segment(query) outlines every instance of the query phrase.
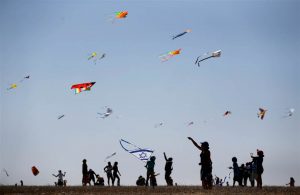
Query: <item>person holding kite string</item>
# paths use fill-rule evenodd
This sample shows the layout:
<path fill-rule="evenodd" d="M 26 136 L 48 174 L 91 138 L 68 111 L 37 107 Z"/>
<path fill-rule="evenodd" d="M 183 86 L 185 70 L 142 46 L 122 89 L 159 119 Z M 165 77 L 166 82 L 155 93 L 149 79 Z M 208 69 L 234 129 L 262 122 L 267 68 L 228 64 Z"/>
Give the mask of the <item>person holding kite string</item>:
<path fill-rule="evenodd" d="M 58 180 L 57 185 L 59 186 L 63 186 L 63 177 L 65 177 L 66 172 L 64 172 L 64 175 L 61 170 L 59 170 L 57 175 L 53 174 L 51 174 L 55 177 L 58 177 Z"/>
<path fill-rule="evenodd" d="M 147 163 L 145 167 L 147 168 L 147 174 L 146 181 L 146 185 L 147 187 L 149 183 L 148 182 L 150 177 L 153 177 L 151 178 L 155 177 L 154 173 L 155 175 L 154 169 L 156 157 L 155 156 L 151 156 L 149 161 L 147 161 Z"/>
<path fill-rule="evenodd" d="M 200 156 L 201 162 L 198 164 L 201 165 L 200 175 L 202 183 L 203 188 L 206 189 L 212 189 L 212 164 L 211 157 L 209 149 L 209 143 L 207 142 L 202 142 L 200 147 L 191 137 L 188 137 L 189 141 L 190 139 L 194 145 L 200 150 L 201 150 Z"/>

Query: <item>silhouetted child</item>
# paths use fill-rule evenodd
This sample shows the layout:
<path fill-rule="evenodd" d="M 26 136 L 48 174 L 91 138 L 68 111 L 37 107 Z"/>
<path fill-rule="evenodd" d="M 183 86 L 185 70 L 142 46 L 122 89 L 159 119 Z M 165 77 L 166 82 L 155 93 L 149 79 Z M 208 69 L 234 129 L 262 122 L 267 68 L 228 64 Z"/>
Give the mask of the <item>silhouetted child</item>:
<path fill-rule="evenodd" d="M 147 161 L 147 163 L 145 167 L 147 168 L 147 171 L 146 184 L 144 185 L 148 186 L 148 184 L 149 178 L 153 176 L 154 178 L 154 171 L 155 161 L 156 157 L 155 156 L 151 156 L 149 161 Z"/>
<path fill-rule="evenodd" d="M 229 169 L 233 169 L 234 176 L 233 179 L 233 187 L 235 186 L 235 182 L 237 181 L 241 187 L 242 184 L 240 174 L 240 170 L 238 165 L 237 162 L 237 158 L 235 157 L 232 158 L 233 166 L 231 167 L 229 167 Z"/>
<path fill-rule="evenodd" d="M 145 186 L 145 178 L 144 177 L 140 175 L 137 180 L 136 183 L 137 186 Z"/>
<path fill-rule="evenodd" d="M 250 184 L 251 182 L 251 178 L 250 180 L 251 172 L 251 162 L 247 162 L 245 167 L 244 170 L 243 180 L 244 186 L 247 186 L 247 181 L 249 178 Z"/>
<path fill-rule="evenodd" d="M 102 186 L 104 186 L 104 178 L 99 176 L 100 175 L 96 175 L 97 180 L 96 181 L 95 185 Z"/>
<path fill-rule="evenodd" d="M 200 173 L 203 188 L 206 189 L 212 189 L 213 178 L 212 175 L 212 164 L 211 157 L 209 149 L 209 143 L 207 142 L 202 142 L 200 147 L 191 137 L 188 137 L 188 139 L 192 141 L 192 142 L 201 152 L 200 156 L 201 162 L 198 164 L 201 165 L 201 169 Z"/>
<path fill-rule="evenodd" d="M 113 180 L 112 184 L 114 185 L 114 183 L 117 177 L 118 180 L 117 183 L 117 186 L 120 186 L 120 177 L 118 176 L 122 176 L 121 175 L 118 169 L 118 162 L 115 162 L 112 169 L 113 169 Z"/>
<path fill-rule="evenodd" d="M 20 185 L 23 186 L 23 182 L 24 181 L 20 180 Z"/>
<path fill-rule="evenodd" d="M 91 169 L 90 168 L 88 172 L 89 178 L 89 183 L 88 181 L 89 185 L 91 185 L 91 181 L 93 181 L 94 186 L 95 184 L 95 177 L 93 177 L 97 174 Z"/>
<path fill-rule="evenodd" d="M 290 185 L 290 187 L 294 187 L 295 185 L 295 181 L 293 177 L 290 177 L 290 182 L 287 184 L 285 185 Z"/>
<path fill-rule="evenodd" d="M 172 159 L 173 160 L 172 158 L 167 158 L 166 154 L 165 153 L 164 151 L 164 157 L 166 161 L 165 168 L 165 179 L 168 186 L 173 186 L 173 181 L 170 175 L 171 175 L 173 169 L 172 165 L 173 163 Z"/>
<path fill-rule="evenodd" d="M 158 177 L 159 173 L 157 174 L 155 174 L 155 172 L 151 175 L 150 176 L 150 187 L 151 185 L 154 189 L 155 186 L 157 186 L 157 182 L 156 177 L 157 175 Z"/>
<path fill-rule="evenodd" d="M 263 165 L 263 160 L 264 154 L 262 150 L 258 150 L 257 148 L 257 156 L 251 156 L 256 162 L 256 170 L 257 176 L 256 178 L 257 182 L 257 186 L 258 188 L 262 188 L 262 174 L 264 170 L 263 166 L 262 163 Z"/>
<path fill-rule="evenodd" d="M 88 167 L 86 163 L 86 159 L 83 159 L 82 170 L 82 176 L 83 174 L 82 181 L 82 185 L 84 186 L 88 185 L 86 184 L 89 183 L 89 180 Z"/>
<path fill-rule="evenodd" d="M 66 172 L 64 172 L 64 175 L 61 170 L 59 170 L 57 175 L 53 174 L 51 174 L 55 177 L 59 177 L 58 178 L 57 186 L 63 186 L 63 177 L 65 177 Z"/>
<path fill-rule="evenodd" d="M 113 166 L 112 168 L 111 162 L 108 162 L 108 165 L 104 167 L 104 171 L 106 172 L 107 176 L 108 186 L 110 186 L 110 179 L 113 183 L 113 177 L 112 172 Z"/>

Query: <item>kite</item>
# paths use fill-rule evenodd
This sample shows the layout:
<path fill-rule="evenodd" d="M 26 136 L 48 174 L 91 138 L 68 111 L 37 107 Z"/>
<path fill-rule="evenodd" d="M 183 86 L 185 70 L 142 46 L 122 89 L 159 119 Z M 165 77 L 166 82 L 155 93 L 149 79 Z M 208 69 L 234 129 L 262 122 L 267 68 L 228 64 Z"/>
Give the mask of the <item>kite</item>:
<path fill-rule="evenodd" d="M 127 17 L 128 13 L 128 11 L 122 11 L 118 12 L 115 12 L 113 16 L 110 17 L 110 19 L 112 22 L 112 23 L 117 19 L 123 19 Z"/>
<path fill-rule="evenodd" d="M 259 108 L 259 113 L 257 113 L 258 119 L 259 117 L 262 121 L 264 118 L 265 114 L 267 110 L 262 108 Z"/>
<path fill-rule="evenodd" d="M 31 169 L 34 176 L 37 176 L 39 173 L 39 171 L 34 165 Z"/>
<path fill-rule="evenodd" d="M 223 115 L 223 116 L 227 116 L 232 114 L 231 111 L 226 111 Z"/>
<path fill-rule="evenodd" d="M 155 128 L 159 127 L 163 125 L 162 121 L 161 123 L 155 124 L 154 126 Z"/>
<path fill-rule="evenodd" d="M 9 175 L 7 171 L 5 171 L 7 170 L 3 168 L 2 171 L 5 172 L 5 173 L 8 178 Z"/>
<path fill-rule="evenodd" d="M 19 81 L 22 82 L 26 79 L 29 79 L 30 77 L 30 75 L 27 76 L 26 76 L 21 80 Z"/>
<path fill-rule="evenodd" d="M 129 142 L 124 140 L 125 139 L 122 139 L 119 141 L 121 146 L 124 150 L 128 152 L 140 160 L 146 163 L 151 156 L 154 151 L 149 149 L 143 149 Z"/>
<path fill-rule="evenodd" d="M 177 35 L 173 36 L 172 40 L 173 40 L 181 36 L 183 36 L 183 35 L 192 31 L 191 29 L 187 29 L 187 30 Z"/>
<path fill-rule="evenodd" d="M 116 155 L 116 152 L 114 152 L 114 153 L 106 157 L 104 161 L 105 161 L 110 158 Z"/>
<path fill-rule="evenodd" d="M 194 124 L 194 122 L 192 121 L 188 123 L 187 126 L 190 126 Z"/>
<path fill-rule="evenodd" d="M 11 84 L 9 89 L 8 87 L 7 90 L 9 90 L 17 88 L 17 84 L 13 83 L 15 84 Z"/>
<path fill-rule="evenodd" d="M 220 57 L 221 55 L 221 50 L 219 50 L 217 51 L 210 53 L 212 54 L 208 53 L 203 54 L 205 55 L 199 56 L 197 58 L 195 64 L 198 64 L 198 67 L 200 67 L 200 62 L 201 62 L 210 58 L 215 57 Z M 204 57 L 207 55 L 209 55 L 208 57 Z"/>
<path fill-rule="evenodd" d="M 58 120 L 64 117 L 66 115 L 62 115 L 58 116 L 57 120 Z"/>
<path fill-rule="evenodd" d="M 294 108 L 290 108 L 286 116 L 285 117 L 285 118 L 290 117 L 294 114 L 295 109 Z"/>
<path fill-rule="evenodd" d="M 104 52 L 101 56 L 96 53 L 98 52 L 94 52 L 90 54 L 88 58 L 88 60 L 94 59 L 93 60 L 95 65 L 97 62 L 97 61 L 103 59 L 106 55 Z"/>
<path fill-rule="evenodd" d="M 97 82 L 91 82 L 87 83 L 84 83 L 72 85 L 71 89 L 75 89 L 75 94 L 77 94 L 83 91 L 87 91 L 91 89 L 91 87 Z"/>
<path fill-rule="evenodd" d="M 113 112 L 114 111 L 110 108 L 107 108 L 105 113 L 96 113 L 102 116 L 100 118 L 104 119 L 111 115 Z"/>
<path fill-rule="evenodd" d="M 179 55 L 181 51 L 181 49 L 176 49 L 178 50 L 174 50 L 169 52 L 165 54 L 160 55 L 159 58 L 161 58 L 162 63 L 163 62 L 167 61 L 171 58 L 176 55 Z"/>

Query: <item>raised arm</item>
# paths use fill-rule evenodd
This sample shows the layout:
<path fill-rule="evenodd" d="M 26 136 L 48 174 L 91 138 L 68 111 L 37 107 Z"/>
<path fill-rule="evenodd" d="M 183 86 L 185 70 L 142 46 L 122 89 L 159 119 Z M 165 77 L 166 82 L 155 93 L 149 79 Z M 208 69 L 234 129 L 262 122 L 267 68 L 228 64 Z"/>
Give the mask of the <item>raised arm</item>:
<path fill-rule="evenodd" d="M 167 162 L 167 158 L 165 152 L 164 153 L 164 157 Z"/>
<path fill-rule="evenodd" d="M 193 139 L 194 138 L 188 137 L 189 141 L 190 139 L 194 145 L 200 150 L 202 150 L 201 146 L 198 145 Z"/>

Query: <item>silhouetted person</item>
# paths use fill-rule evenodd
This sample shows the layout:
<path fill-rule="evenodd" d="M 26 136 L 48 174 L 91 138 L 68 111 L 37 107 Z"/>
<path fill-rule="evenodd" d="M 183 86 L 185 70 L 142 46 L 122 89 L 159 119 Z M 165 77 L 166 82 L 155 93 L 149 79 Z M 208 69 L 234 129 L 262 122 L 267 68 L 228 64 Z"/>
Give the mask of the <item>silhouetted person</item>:
<path fill-rule="evenodd" d="M 262 188 L 262 174 L 264 170 L 263 165 L 263 159 L 264 155 L 263 151 L 259 150 L 257 150 L 257 156 L 251 156 L 256 162 L 256 167 L 257 179 L 256 177 L 257 182 L 257 186 L 258 188 Z"/>
<path fill-rule="evenodd" d="M 99 176 L 100 175 L 96 175 L 96 177 L 97 179 L 95 184 L 93 185 L 104 186 L 104 178 Z"/>
<path fill-rule="evenodd" d="M 151 156 L 149 161 L 147 161 L 147 163 L 145 167 L 147 168 L 147 172 L 146 183 L 145 185 L 148 186 L 149 179 L 152 175 L 154 178 L 154 171 L 155 161 L 156 157 L 155 156 Z"/>
<path fill-rule="evenodd" d="M 295 185 L 295 181 L 293 177 L 290 177 L 290 182 L 287 184 L 285 184 L 291 186 L 289 187 L 294 187 Z"/>
<path fill-rule="evenodd" d="M 82 181 L 82 185 L 84 186 L 88 185 L 86 184 L 89 183 L 89 180 L 88 167 L 86 163 L 86 159 L 83 159 L 82 170 L 82 176 L 83 174 Z"/>
<path fill-rule="evenodd" d="M 112 168 L 111 162 L 108 162 L 108 165 L 104 167 L 104 171 L 106 172 L 107 176 L 108 186 L 110 186 L 110 179 L 113 183 L 113 177 L 112 172 L 113 166 Z"/>
<path fill-rule="evenodd" d="M 249 178 L 250 184 L 251 182 L 251 178 L 250 180 L 251 172 L 251 162 L 247 162 L 245 168 L 244 169 L 243 182 L 244 186 L 247 186 L 247 181 Z"/>
<path fill-rule="evenodd" d="M 170 175 L 171 175 L 173 169 L 172 165 L 173 163 L 172 159 L 173 160 L 171 157 L 169 158 L 168 159 L 166 155 L 164 151 L 164 157 L 166 161 L 165 168 L 165 179 L 168 186 L 173 186 L 173 181 Z"/>
<path fill-rule="evenodd" d="M 96 173 L 91 169 L 90 168 L 88 172 L 89 178 L 89 183 L 88 181 L 89 185 L 91 185 L 91 181 L 93 181 L 94 186 L 95 184 L 95 177 Z"/>
<path fill-rule="evenodd" d="M 122 176 L 121 175 L 118 169 L 118 162 L 115 162 L 112 169 L 113 171 L 113 180 L 112 184 L 114 185 L 114 183 L 117 177 L 118 180 L 117 183 L 117 186 L 120 186 L 120 177 L 118 176 Z"/>
<path fill-rule="evenodd" d="M 153 188 L 158 185 L 157 184 L 156 176 L 160 174 L 158 173 L 159 174 L 155 174 L 155 172 L 151 175 L 150 176 L 150 186 L 152 186 Z"/>
<path fill-rule="evenodd" d="M 57 175 L 53 174 L 51 174 L 55 177 L 59 177 L 58 178 L 57 186 L 63 186 L 64 182 L 63 181 L 63 177 L 65 177 L 66 172 L 64 172 L 64 175 L 61 170 L 59 170 Z"/>
<path fill-rule="evenodd" d="M 137 180 L 136 183 L 137 186 L 145 186 L 145 178 L 144 177 L 140 175 Z"/>
<path fill-rule="evenodd" d="M 24 181 L 20 180 L 20 185 L 23 186 L 23 182 Z"/>
<path fill-rule="evenodd" d="M 234 176 L 233 177 L 233 188 L 235 185 L 236 180 L 239 184 L 239 186 L 242 186 L 241 176 L 240 175 L 240 171 L 239 167 L 237 163 L 237 158 L 235 157 L 232 158 L 233 166 L 231 167 L 229 167 L 229 169 L 233 169 Z"/>
<path fill-rule="evenodd" d="M 245 174 L 245 164 L 241 164 L 240 168 L 239 166 L 240 174 L 240 178 L 241 186 L 243 186 L 243 182 Z"/>
<path fill-rule="evenodd" d="M 226 185 L 228 188 L 229 186 L 229 182 L 227 180 Z"/>
<path fill-rule="evenodd" d="M 188 139 L 192 141 L 193 144 L 200 150 L 201 150 L 200 156 L 201 162 L 198 164 L 201 165 L 201 169 L 200 174 L 202 183 L 202 187 L 205 189 L 212 189 L 212 179 L 213 181 L 212 174 L 212 164 L 211 157 L 209 149 L 209 143 L 207 142 L 202 142 L 200 147 L 191 137 L 188 137 Z"/>
<path fill-rule="evenodd" d="M 218 178 L 216 175 L 215 180 L 215 185 L 218 186 L 220 182 L 219 176 Z"/>

